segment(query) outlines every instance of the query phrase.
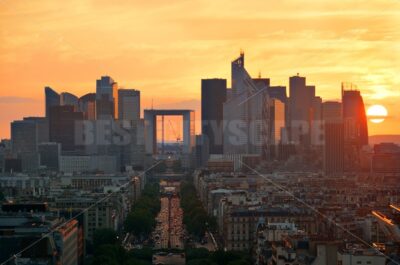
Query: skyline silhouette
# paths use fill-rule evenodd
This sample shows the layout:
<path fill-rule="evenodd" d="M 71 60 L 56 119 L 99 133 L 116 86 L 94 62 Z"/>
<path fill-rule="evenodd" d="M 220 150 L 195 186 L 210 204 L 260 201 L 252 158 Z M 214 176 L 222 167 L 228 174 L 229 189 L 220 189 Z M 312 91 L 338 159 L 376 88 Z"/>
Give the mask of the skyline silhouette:
<path fill-rule="evenodd" d="M 0 138 L 9 138 L 8 122 L 27 116 L 43 116 L 43 87 L 48 85 L 59 91 L 68 91 L 80 96 L 94 89 L 96 77 L 103 75 L 111 75 L 126 87 L 138 89 L 142 92 L 143 109 L 153 106 L 173 105 L 194 101 L 196 105 L 190 107 L 200 114 L 200 79 L 205 78 L 229 78 L 229 63 L 242 48 L 246 52 L 249 72 L 254 78 L 260 72 L 263 77 L 269 77 L 273 85 L 288 85 L 288 78 L 298 72 L 309 80 L 324 99 L 340 99 L 340 83 L 345 80 L 357 84 L 365 99 L 366 107 L 376 104 L 384 105 L 388 109 L 389 117 L 383 124 L 369 124 L 371 135 L 382 134 L 400 134 L 399 120 L 396 104 L 400 98 L 398 88 L 400 84 L 397 47 L 399 39 L 400 1 L 389 0 L 364 3 L 355 0 L 337 2 L 289 1 L 266 4 L 262 1 L 252 1 L 248 3 L 225 1 L 214 3 L 175 1 L 167 5 L 157 1 L 150 4 L 121 1 L 116 4 L 75 1 L 59 5 L 46 0 L 39 3 L 6 0 L 1 2 L 0 22 L 7 27 L 0 36 L 0 82 L 11 85 L 12 89 L 0 89 L 0 108 L 10 110 L 0 115 Z"/>

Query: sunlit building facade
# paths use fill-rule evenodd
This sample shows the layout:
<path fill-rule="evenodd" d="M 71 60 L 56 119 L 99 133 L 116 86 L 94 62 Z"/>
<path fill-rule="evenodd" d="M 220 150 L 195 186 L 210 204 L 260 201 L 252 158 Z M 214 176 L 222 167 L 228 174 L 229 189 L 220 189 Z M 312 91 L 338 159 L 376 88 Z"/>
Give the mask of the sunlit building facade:
<path fill-rule="evenodd" d="M 368 130 L 366 114 L 362 96 L 359 90 L 354 90 L 351 85 L 349 89 L 347 84 L 342 84 L 342 91 L 343 114 L 344 130 L 345 152 L 345 171 L 357 171 L 360 167 L 360 154 L 362 146 L 368 145 Z"/>
<path fill-rule="evenodd" d="M 94 93 L 89 93 L 79 98 L 79 110 L 83 112 L 85 121 L 86 120 L 95 120 L 96 116 L 96 94 Z"/>
<path fill-rule="evenodd" d="M 278 155 L 278 149 L 279 145 L 287 143 L 286 126 L 285 128 L 286 120 L 286 107 L 285 103 L 278 99 L 274 98 L 270 98 L 269 103 L 269 109 L 270 117 L 269 122 L 270 120 L 269 126 L 270 134 L 269 132 L 270 137 L 269 142 L 269 154 L 271 158 L 276 158 Z"/>

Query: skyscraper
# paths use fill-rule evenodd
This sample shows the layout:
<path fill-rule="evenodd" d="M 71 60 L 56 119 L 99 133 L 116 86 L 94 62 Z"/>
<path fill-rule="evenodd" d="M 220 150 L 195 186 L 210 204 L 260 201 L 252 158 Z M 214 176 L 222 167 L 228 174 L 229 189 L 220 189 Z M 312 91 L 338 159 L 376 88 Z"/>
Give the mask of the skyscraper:
<path fill-rule="evenodd" d="M 223 104 L 226 100 L 226 92 L 227 90 L 226 79 L 201 79 L 201 106 L 202 128 L 202 135 L 208 139 L 209 146 L 208 150 L 210 154 L 223 154 Z"/>
<path fill-rule="evenodd" d="M 306 78 L 298 75 L 289 78 L 289 88 L 290 92 L 289 105 L 289 114 L 288 125 L 290 132 L 290 139 L 292 143 L 308 146 L 311 144 L 311 129 L 313 117 L 314 110 L 315 94 L 315 86 L 306 86 Z"/>
<path fill-rule="evenodd" d="M 268 89 L 269 98 L 278 100 L 284 104 L 284 114 L 285 114 L 283 118 L 284 122 L 285 122 L 283 130 L 281 132 L 281 145 L 285 145 L 289 144 L 288 128 L 289 114 L 289 107 L 287 94 L 285 86 L 271 86 Z M 273 115 L 271 113 L 271 119 L 273 119 Z"/>
<path fill-rule="evenodd" d="M 38 151 L 40 155 L 40 166 L 44 167 L 48 170 L 58 171 L 59 169 L 60 160 L 61 152 L 61 146 L 59 143 L 55 143 L 47 142 L 48 143 L 43 143 L 39 144 L 38 149 Z"/>
<path fill-rule="evenodd" d="M 20 159 L 23 171 L 33 171 L 37 169 L 39 165 L 39 157 L 37 152 L 38 140 L 38 134 L 37 125 L 34 120 L 24 120 L 20 121 L 13 121 L 11 124 L 11 143 L 13 156 Z"/>
<path fill-rule="evenodd" d="M 316 146 L 322 147 L 323 143 L 323 133 L 321 133 L 321 128 L 323 119 L 322 116 L 322 98 L 317 96 L 313 98 L 312 105 L 312 109 L 310 119 L 311 145 Z"/>
<path fill-rule="evenodd" d="M 75 110 L 78 110 L 79 106 L 79 98 L 74 95 L 68 92 L 62 92 L 60 95 L 60 105 L 67 105 L 74 106 Z"/>
<path fill-rule="evenodd" d="M 13 121 L 11 124 L 11 146 L 13 155 L 16 156 L 22 153 L 33 153 L 37 151 L 38 139 L 37 131 L 37 127 L 36 123 L 32 120 L 21 120 L 17 121 Z"/>
<path fill-rule="evenodd" d="M 261 88 L 265 88 L 265 87 L 269 88 L 270 84 L 270 79 L 268 78 L 263 78 L 260 76 L 257 78 L 252 78 L 252 80 L 256 86 L 260 87 Z"/>
<path fill-rule="evenodd" d="M 278 154 L 278 146 L 287 142 L 284 138 L 286 137 L 285 130 L 285 126 L 286 122 L 285 118 L 286 116 L 285 107 L 285 103 L 279 99 L 275 98 L 269 98 L 269 113 L 270 117 L 269 121 L 270 121 L 269 127 L 270 131 L 269 150 L 270 158 L 277 158 Z"/>
<path fill-rule="evenodd" d="M 322 106 L 322 114 L 324 122 L 324 151 L 323 153 L 324 157 L 323 162 L 324 170 L 325 174 L 330 175 L 338 175 L 344 172 L 344 128 L 342 116 L 342 104 L 339 102 L 328 101 L 330 102 L 324 102 Z"/>
<path fill-rule="evenodd" d="M 286 88 L 285 86 L 269 86 L 268 89 L 269 96 L 272 98 L 278 99 L 284 103 L 288 102 L 287 101 L 287 97 Z"/>
<path fill-rule="evenodd" d="M 125 144 L 121 145 L 119 150 L 120 154 L 121 162 L 121 166 L 131 166 L 134 168 L 142 168 L 144 163 L 145 157 L 144 131 L 144 122 L 143 118 L 138 120 L 132 120 L 128 123 L 124 122 L 127 120 L 120 120 L 116 121 L 116 125 L 128 134 L 124 137 L 129 137 L 129 141 Z M 113 154 L 112 146 L 110 146 L 109 154 L 116 156 L 118 155 L 116 151 Z"/>
<path fill-rule="evenodd" d="M 45 87 L 45 113 L 46 117 L 49 117 L 49 113 L 50 107 L 55 106 L 59 106 L 60 104 L 60 95 L 56 92 L 50 87 Z"/>
<path fill-rule="evenodd" d="M 118 92 L 118 117 L 120 120 L 135 121 L 139 121 L 140 119 L 140 91 L 133 89 L 119 89 Z"/>
<path fill-rule="evenodd" d="M 240 56 L 231 63 L 232 81 L 232 90 L 230 98 L 223 105 L 223 121 L 227 123 L 224 126 L 224 143 L 223 150 L 224 154 L 253 154 L 262 156 L 266 156 L 268 135 L 267 121 L 268 117 L 268 87 L 262 82 L 255 83 L 244 67 L 244 53 L 241 53 Z"/>
<path fill-rule="evenodd" d="M 47 118 L 43 117 L 24 117 L 23 120 L 26 121 L 31 121 L 35 123 L 36 124 L 37 136 L 37 142 L 38 144 L 49 141 L 49 122 Z"/>
<path fill-rule="evenodd" d="M 109 118 L 118 119 L 118 86 L 116 82 L 112 78 L 108 76 L 102 76 L 100 80 L 96 80 L 96 118 L 99 119 L 111 119 Z"/>
<path fill-rule="evenodd" d="M 96 94 L 94 93 L 89 93 L 79 98 L 79 110 L 83 112 L 84 118 L 86 120 L 95 120 L 96 116 Z"/>
<path fill-rule="evenodd" d="M 354 141 L 361 146 L 368 145 L 368 132 L 367 121 L 363 99 L 359 90 L 343 90 L 342 96 L 343 108 L 343 118 L 345 122 L 345 136 L 346 140 L 350 140 Z"/>
<path fill-rule="evenodd" d="M 344 128 L 345 154 L 345 171 L 355 171 L 359 170 L 360 166 L 360 155 L 361 149 L 364 145 L 368 145 L 368 132 L 367 121 L 363 99 L 359 90 L 354 90 L 352 86 L 347 90 L 347 84 L 343 84 L 342 87 L 343 116 Z"/>
<path fill-rule="evenodd" d="M 79 130 L 82 125 L 81 121 L 83 120 L 83 112 L 76 112 L 73 106 L 65 105 L 67 106 L 55 106 L 50 108 L 49 119 L 49 130 L 50 142 L 60 143 L 61 145 L 62 151 L 76 151 L 80 147 L 76 145 L 78 140 L 76 137 Z"/>

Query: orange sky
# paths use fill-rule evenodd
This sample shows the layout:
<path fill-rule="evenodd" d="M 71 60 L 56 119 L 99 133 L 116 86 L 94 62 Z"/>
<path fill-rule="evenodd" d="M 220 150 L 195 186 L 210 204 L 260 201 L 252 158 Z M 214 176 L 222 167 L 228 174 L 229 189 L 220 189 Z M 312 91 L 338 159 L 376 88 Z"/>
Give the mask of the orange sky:
<path fill-rule="evenodd" d="M 215 77 L 230 78 L 230 61 L 238 55 L 240 49 L 244 49 L 246 54 L 246 68 L 255 77 L 259 72 L 270 78 L 273 85 L 287 85 L 289 76 L 299 73 L 307 77 L 308 83 L 316 85 L 318 94 L 326 100 L 340 98 L 340 81 L 350 81 L 356 84 L 362 92 L 366 105 L 381 104 L 387 107 L 390 116 L 384 123 L 377 125 L 369 124 L 370 134 L 400 134 L 400 115 L 398 106 L 400 99 L 400 0 L 344 0 L 340 1 L 322 0 L 285 0 L 275 1 L 211 0 L 87 1 L 83 0 L 55 1 L 0 0 L 0 138 L 9 137 L 9 121 L 25 116 L 44 115 L 43 86 L 48 85 L 59 91 L 68 91 L 79 96 L 95 90 L 95 79 L 108 73 L 122 86 L 142 90 L 142 107 L 150 107 L 153 98 L 155 108 L 168 107 L 199 109 L 200 78 Z"/>

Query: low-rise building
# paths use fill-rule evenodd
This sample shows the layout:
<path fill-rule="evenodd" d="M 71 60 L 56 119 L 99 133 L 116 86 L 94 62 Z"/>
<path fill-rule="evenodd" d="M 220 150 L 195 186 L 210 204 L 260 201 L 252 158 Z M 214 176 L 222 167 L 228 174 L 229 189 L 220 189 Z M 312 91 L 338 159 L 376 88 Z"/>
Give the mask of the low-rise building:
<path fill-rule="evenodd" d="M 387 257 L 382 253 L 374 249 L 368 249 L 364 248 L 360 245 L 354 244 L 348 244 L 346 247 L 338 251 L 338 264 L 341 265 L 385 265 L 387 261 Z"/>
<path fill-rule="evenodd" d="M 117 172 L 117 160 L 115 156 L 103 156 L 71 155 L 64 155 L 60 157 L 60 172 L 67 173 L 75 173 L 96 172 L 113 173 Z"/>
<path fill-rule="evenodd" d="M 58 216 L 57 213 L 48 211 L 47 203 L 8 203 L 2 205 L 2 210 L 0 214 L 0 260 L 10 262 L 5 264 L 57 264 L 78 265 L 83 256 L 83 245 L 80 241 L 78 223 L 76 219 L 66 220 Z"/>

